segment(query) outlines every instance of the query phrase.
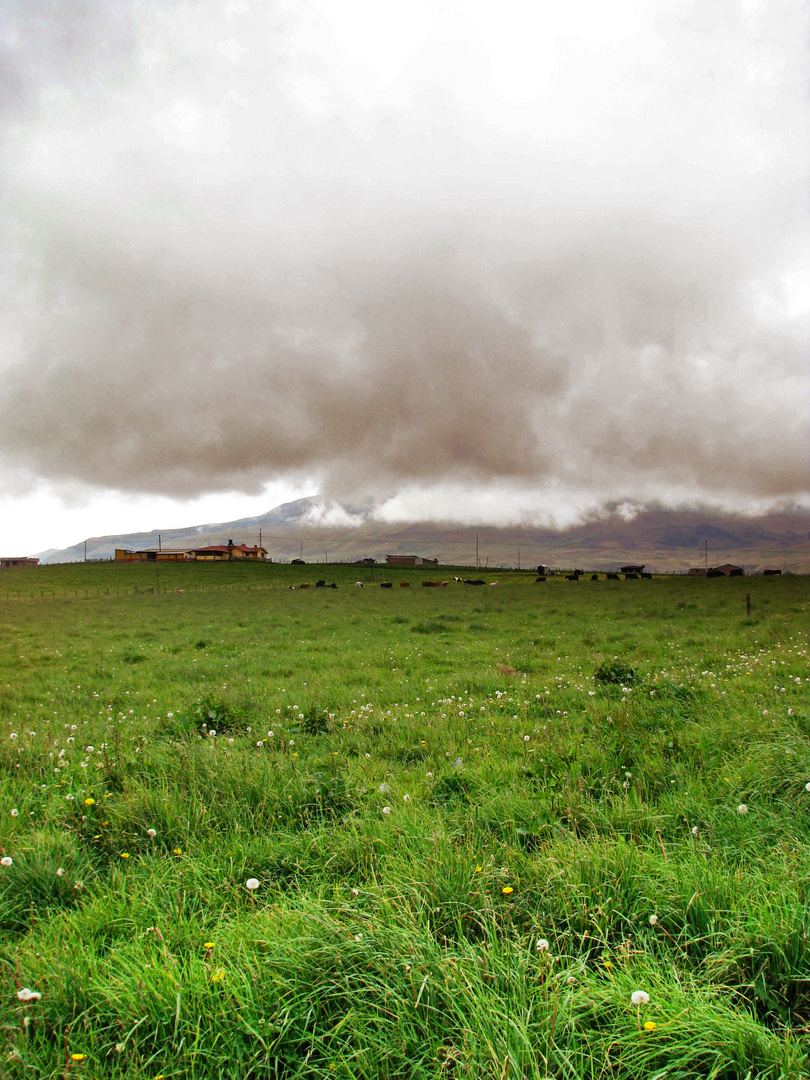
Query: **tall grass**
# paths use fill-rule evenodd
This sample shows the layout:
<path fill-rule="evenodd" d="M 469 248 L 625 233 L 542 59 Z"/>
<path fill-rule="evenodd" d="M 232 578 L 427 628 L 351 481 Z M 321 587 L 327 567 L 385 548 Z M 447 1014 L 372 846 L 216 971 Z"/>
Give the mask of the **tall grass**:
<path fill-rule="evenodd" d="M 529 575 L 487 575 L 497 588 L 354 589 L 355 568 L 172 566 L 156 592 L 143 591 L 142 567 L 99 565 L 38 570 L 42 596 L 0 597 L 0 854 L 12 864 L 0 866 L 0 1072 L 11 1077 L 217 1077 L 750 1078 L 808 1076 L 810 1004 L 807 895 L 810 882 L 810 728 L 806 579 L 534 584 Z M 337 581 L 337 590 L 288 590 L 310 577 Z M 392 580 L 420 581 L 418 571 L 397 571 Z"/>

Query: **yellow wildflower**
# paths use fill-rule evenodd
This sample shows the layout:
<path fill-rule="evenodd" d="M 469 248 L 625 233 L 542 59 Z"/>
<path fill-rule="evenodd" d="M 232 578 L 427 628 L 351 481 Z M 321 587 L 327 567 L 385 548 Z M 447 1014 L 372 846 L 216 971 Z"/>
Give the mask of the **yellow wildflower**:
<path fill-rule="evenodd" d="M 217 968 L 211 975 L 211 982 L 214 983 L 224 980 L 225 976 L 225 970 L 221 968 Z"/>
<path fill-rule="evenodd" d="M 182 849 L 178 847 L 173 849 L 173 854 L 178 855 L 182 854 Z"/>
<path fill-rule="evenodd" d="M 119 854 L 122 859 L 127 859 L 130 857 L 129 853 L 125 852 L 123 852 Z"/>
<path fill-rule="evenodd" d="M 216 943 L 212 942 L 206 942 L 202 944 L 205 949 L 213 949 Z"/>
<path fill-rule="evenodd" d="M 91 797 L 88 797 L 84 799 L 84 805 L 89 806 L 94 805 L 95 803 L 95 799 Z"/>
<path fill-rule="evenodd" d="M 656 1023 L 652 1021 L 646 1021 L 643 1026 L 646 1031 L 653 1031 L 656 1027 Z"/>
<path fill-rule="evenodd" d="M 508 895 L 512 894 L 514 890 L 512 886 L 507 886 L 503 887 L 502 892 L 504 895 Z"/>
<path fill-rule="evenodd" d="M 79 1062 L 83 1061 L 86 1057 L 86 1055 L 81 1053 L 74 1053 L 70 1055 L 72 1061 Z"/>

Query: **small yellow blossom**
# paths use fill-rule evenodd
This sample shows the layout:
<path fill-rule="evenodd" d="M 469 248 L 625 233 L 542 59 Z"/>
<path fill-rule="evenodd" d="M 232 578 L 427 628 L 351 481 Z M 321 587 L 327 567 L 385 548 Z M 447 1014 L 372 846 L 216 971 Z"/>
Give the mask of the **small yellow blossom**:
<path fill-rule="evenodd" d="M 95 803 L 95 799 L 91 797 L 88 797 L 84 799 L 84 805 L 89 806 L 94 805 Z"/>
<path fill-rule="evenodd" d="M 131 856 L 126 852 L 122 852 L 119 856 L 123 859 L 127 859 Z"/>
<path fill-rule="evenodd" d="M 79 1062 L 83 1061 L 86 1057 L 86 1055 L 81 1053 L 74 1053 L 70 1055 L 72 1061 Z"/>
<path fill-rule="evenodd" d="M 214 983 L 224 980 L 225 976 L 225 970 L 221 968 L 217 968 L 211 975 L 211 982 Z"/>
<path fill-rule="evenodd" d="M 206 942 L 202 944 L 205 949 L 212 949 L 216 946 L 214 942 Z"/>
<path fill-rule="evenodd" d="M 611 961 L 607 960 L 603 961 L 605 967 L 609 970 L 612 969 L 612 965 Z"/>
<path fill-rule="evenodd" d="M 480 865 L 476 867 L 475 872 L 477 873 L 481 873 L 483 868 Z"/>
<path fill-rule="evenodd" d="M 182 849 L 178 847 L 173 849 L 173 854 L 178 855 L 182 854 Z"/>
<path fill-rule="evenodd" d="M 646 1031 L 653 1031 L 656 1027 L 656 1023 L 653 1021 L 646 1021 L 643 1026 Z"/>
<path fill-rule="evenodd" d="M 504 888 L 503 886 L 502 893 L 505 895 L 509 895 L 513 893 L 513 887 L 509 886 L 505 886 Z"/>

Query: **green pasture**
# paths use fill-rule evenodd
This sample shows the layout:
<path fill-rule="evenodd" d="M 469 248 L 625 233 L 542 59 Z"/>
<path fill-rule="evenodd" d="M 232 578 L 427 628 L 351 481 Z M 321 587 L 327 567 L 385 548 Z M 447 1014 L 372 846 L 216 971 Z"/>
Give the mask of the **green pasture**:
<path fill-rule="evenodd" d="M 777 1080 L 810 1077 L 810 677 L 808 577 L 535 582 L 533 573 L 479 572 L 493 586 L 458 586 L 447 568 L 97 563 L 2 572 L 0 589 L 0 1076 L 12 1078 L 367 1078 L 533 1080 Z M 322 577 L 338 589 L 289 589 Z M 422 579 L 449 579 L 446 588 L 421 588 Z"/>

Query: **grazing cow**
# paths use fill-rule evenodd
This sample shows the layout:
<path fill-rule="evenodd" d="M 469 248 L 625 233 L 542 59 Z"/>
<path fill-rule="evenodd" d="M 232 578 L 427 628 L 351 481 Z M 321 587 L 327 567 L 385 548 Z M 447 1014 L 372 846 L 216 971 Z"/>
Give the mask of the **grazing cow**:
<path fill-rule="evenodd" d="M 625 581 L 632 580 L 639 580 L 639 575 L 635 573 L 627 573 L 623 576 Z"/>
<path fill-rule="evenodd" d="M 306 589 L 310 588 L 310 583 L 301 583 L 298 588 L 301 589 Z"/>
<path fill-rule="evenodd" d="M 478 586 L 482 586 L 487 583 L 482 579 L 464 579 L 464 584 L 467 585 Z"/>
<path fill-rule="evenodd" d="M 593 583 L 593 581 L 598 581 L 599 579 L 598 574 L 592 574 L 590 579 Z"/>
<path fill-rule="evenodd" d="M 297 586 L 291 585 L 289 587 L 288 585 L 288 590 L 292 590 L 295 591 Z"/>
<path fill-rule="evenodd" d="M 390 582 L 381 582 L 381 588 L 385 589 L 389 589 L 393 588 L 393 584 Z"/>
<path fill-rule="evenodd" d="M 642 572 L 641 577 L 642 579 L 647 580 L 652 580 L 652 574 L 648 572 Z"/>
<path fill-rule="evenodd" d="M 546 578 L 545 574 L 537 577 L 536 576 L 535 583 L 545 582 Z"/>
<path fill-rule="evenodd" d="M 355 587 L 364 588 L 365 586 L 363 582 L 359 581 L 358 581 L 356 582 L 355 583 Z"/>
<path fill-rule="evenodd" d="M 499 581 L 494 581 L 489 583 L 491 587 L 492 586 L 497 586 L 498 582 Z"/>
<path fill-rule="evenodd" d="M 405 581 L 401 581 L 400 583 L 399 581 L 399 587 L 404 588 L 410 587 L 410 582 Z"/>
<path fill-rule="evenodd" d="M 566 581 L 578 582 L 580 576 L 576 573 L 572 573 L 574 574 L 566 575 Z"/>
<path fill-rule="evenodd" d="M 337 587 L 338 587 L 336 583 L 331 583 L 329 586 L 329 588 L 333 589 L 337 589 Z"/>
<path fill-rule="evenodd" d="M 607 576 L 607 580 L 617 581 L 621 580 L 620 576 L 616 573 L 609 573 L 605 576 Z"/>
<path fill-rule="evenodd" d="M 422 587 L 442 587 L 447 585 L 447 582 L 441 581 L 432 581 L 422 580 Z"/>
<path fill-rule="evenodd" d="M 321 588 L 326 587 L 326 583 L 324 579 L 320 579 L 315 583 L 315 587 L 317 588 Z"/>
<path fill-rule="evenodd" d="M 457 583 L 463 583 L 463 579 L 461 577 L 455 576 L 454 577 L 454 581 Z"/>

